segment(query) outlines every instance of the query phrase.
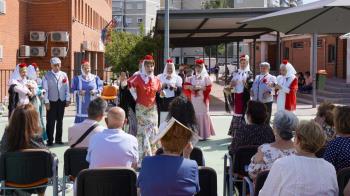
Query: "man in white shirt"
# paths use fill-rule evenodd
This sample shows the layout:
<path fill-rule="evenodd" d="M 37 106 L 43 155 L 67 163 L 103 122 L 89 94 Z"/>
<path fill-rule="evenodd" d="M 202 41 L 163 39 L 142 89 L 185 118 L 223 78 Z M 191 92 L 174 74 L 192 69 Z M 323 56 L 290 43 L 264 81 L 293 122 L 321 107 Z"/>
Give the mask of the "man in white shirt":
<path fill-rule="evenodd" d="M 90 163 L 89 168 L 91 169 L 95 168 L 112 167 L 132 167 L 136 168 L 138 160 L 138 144 L 137 139 L 133 136 L 124 132 L 122 128 L 125 122 L 125 113 L 123 109 L 119 107 L 114 107 L 109 110 L 106 120 L 106 122 L 108 129 L 103 130 L 103 132 L 95 134 L 91 137 L 88 149 L 88 153 L 86 159 Z"/>
<path fill-rule="evenodd" d="M 101 132 L 106 128 L 98 124 L 103 118 L 104 116 L 104 111 L 105 111 L 107 107 L 107 103 L 102 98 L 98 97 L 90 102 L 88 108 L 88 118 L 82 122 L 80 123 L 75 124 L 68 129 L 68 138 L 69 146 L 74 147 L 88 147 L 91 136 L 95 134 L 96 133 Z M 86 137 L 82 138 L 83 134 Z M 89 131 L 89 133 L 85 132 Z M 82 141 L 77 141 L 80 140 Z"/>

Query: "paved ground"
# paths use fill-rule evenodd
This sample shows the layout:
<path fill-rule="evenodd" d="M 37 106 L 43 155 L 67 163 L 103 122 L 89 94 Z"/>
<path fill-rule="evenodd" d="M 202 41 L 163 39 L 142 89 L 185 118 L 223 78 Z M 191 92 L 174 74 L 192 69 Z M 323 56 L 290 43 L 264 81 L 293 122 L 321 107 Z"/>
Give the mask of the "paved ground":
<path fill-rule="evenodd" d="M 230 144 L 231 140 L 227 134 L 231 118 L 230 114 L 226 113 L 224 110 L 224 104 L 222 90 L 222 86 L 214 83 L 211 104 L 212 102 L 211 113 L 212 119 L 216 133 L 216 136 L 212 137 L 208 140 L 197 144 L 203 151 L 205 157 L 206 165 L 215 169 L 217 173 L 218 177 L 218 196 L 222 195 L 223 183 L 223 157 L 227 150 L 227 146 Z M 316 110 L 311 108 L 311 106 L 307 105 L 298 105 L 296 115 L 301 119 L 310 119 L 314 117 Z M 64 126 L 63 141 L 67 141 L 67 130 L 69 126 L 73 124 L 74 118 L 74 107 L 72 106 L 66 109 L 66 113 L 63 124 Z M 55 146 L 50 149 L 52 152 L 56 153 L 60 161 L 59 166 L 59 176 L 62 177 L 63 171 L 63 157 L 64 151 L 69 147 L 66 145 L 62 146 Z M 5 127 L 7 123 L 7 117 L 0 117 L 0 136 L 2 136 Z M 52 195 L 51 189 L 47 189 L 46 195 Z M 273 108 L 274 112 L 276 109 L 274 106 Z M 72 196 L 72 193 L 67 194 Z"/>

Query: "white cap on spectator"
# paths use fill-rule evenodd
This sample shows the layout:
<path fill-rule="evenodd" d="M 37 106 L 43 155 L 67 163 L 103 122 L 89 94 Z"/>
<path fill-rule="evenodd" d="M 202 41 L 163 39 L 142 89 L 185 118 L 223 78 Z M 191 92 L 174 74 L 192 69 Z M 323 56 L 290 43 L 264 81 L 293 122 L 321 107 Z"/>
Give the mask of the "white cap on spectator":
<path fill-rule="evenodd" d="M 52 57 L 50 61 L 51 65 L 61 64 L 61 60 L 57 57 L 53 57 L 53 59 Z"/>

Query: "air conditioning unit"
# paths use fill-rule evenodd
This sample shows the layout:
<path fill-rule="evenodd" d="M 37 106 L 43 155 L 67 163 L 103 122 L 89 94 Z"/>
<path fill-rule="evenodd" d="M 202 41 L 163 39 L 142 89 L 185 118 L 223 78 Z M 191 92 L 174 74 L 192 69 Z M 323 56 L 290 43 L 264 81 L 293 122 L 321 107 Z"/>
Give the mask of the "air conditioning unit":
<path fill-rule="evenodd" d="M 60 57 L 64 57 L 68 54 L 67 53 L 66 47 L 52 47 L 51 50 L 51 56 Z"/>
<path fill-rule="evenodd" d="M 21 57 L 29 57 L 30 55 L 30 46 L 26 45 L 22 45 L 20 46 L 19 55 Z"/>
<path fill-rule="evenodd" d="M 41 31 L 31 31 L 30 34 L 30 41 L 45 41 L 46 39 L 46 33 Z"/>
<path fill-rule="evenodd" d="M 0 59 L 3 59 L 3 47 L 4 46 L 0 45 Z"/>
<path fill-rule="evenodd" d="M 45 48 L 43 47 L 30 47 L 30 56 L 35 57 L 42 57 L 46 55 L 45 50 Z"/>
<path fill-rule="evenodd" d="M 68 42 L 69 40 L 69 33 L 67 32 L 58 31 L 56 32 L 51 32 L 51 41 L 54 42 Z"/>
<path fill-rule="evenodd" d="M 2 14 L 6 14 L 6 0 L 0 0 L 0 16 Z"/>
<path fill-rule="evenodd" d="M 84 50 L 90 50 L 90 46 L 88 41 L 83 41 L 83 43 L 81 45 L 81 49 Z"/>

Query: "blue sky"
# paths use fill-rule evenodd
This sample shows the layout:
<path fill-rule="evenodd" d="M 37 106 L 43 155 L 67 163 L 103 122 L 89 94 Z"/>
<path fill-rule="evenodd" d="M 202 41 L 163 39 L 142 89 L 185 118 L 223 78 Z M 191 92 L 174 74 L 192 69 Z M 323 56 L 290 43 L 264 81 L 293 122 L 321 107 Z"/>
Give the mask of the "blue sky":
<path fill-rule="evenodd" d="M 317 1 L 319 0 L 303 0 L 304 5 L 305 4 Z"/>

